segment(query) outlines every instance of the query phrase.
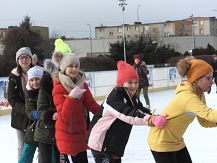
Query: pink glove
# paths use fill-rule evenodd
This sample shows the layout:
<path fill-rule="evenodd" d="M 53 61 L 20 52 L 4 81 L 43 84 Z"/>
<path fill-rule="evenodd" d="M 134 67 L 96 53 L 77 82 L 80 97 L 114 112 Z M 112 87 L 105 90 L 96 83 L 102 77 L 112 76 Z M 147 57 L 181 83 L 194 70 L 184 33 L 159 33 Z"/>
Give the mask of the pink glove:
<path fill-rule="evenodd" d="M 151 122 L 155 127 L 160 128 L 164 128 L 166 125 L 167 119 L 166 119 L 168 115 L 160 115 L 158 116 L 152 116 L 151 118 Z"/>
<path fill-rule="evenodd" d="M 77 87 L 73 88 L 69 94 L 69 96 L 73 98 L 73 99 L 77 99 L 81 98 L 82 94 L 87 90 L 85 89 L 81 89 L 80 87 L 76 86 Z"/>

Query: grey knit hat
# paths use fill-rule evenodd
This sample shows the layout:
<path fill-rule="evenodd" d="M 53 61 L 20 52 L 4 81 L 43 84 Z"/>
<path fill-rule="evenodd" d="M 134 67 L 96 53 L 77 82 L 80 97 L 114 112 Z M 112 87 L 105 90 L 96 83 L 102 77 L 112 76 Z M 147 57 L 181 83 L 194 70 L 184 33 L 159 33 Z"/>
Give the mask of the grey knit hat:
<path fill-rule="evenodd" d="M 27 55 L 31 57 L 32 57 L 31 49 L 28 47 L 23 47 L 19 49 L 16 53 L 16 62 L 20 56 L 23 55 Z"/>
<path fill-rule="evenodd" d="M 80 63 L 79 58 L 75 55 L 77 54 L 71 53 L 67 53 L 69 54 L 64 55 L 60 63 L 60 70 L 63 74 L 65 72 L 66 68 L 72 64 L 78 64 L 79 68 L 80 67 Z"/>
<path fill-rule="evenodd" d="M 38 60 L 38 58 L 36 54 L 33 54 L 32 57 L 32 59 L 34 59 Z"/>

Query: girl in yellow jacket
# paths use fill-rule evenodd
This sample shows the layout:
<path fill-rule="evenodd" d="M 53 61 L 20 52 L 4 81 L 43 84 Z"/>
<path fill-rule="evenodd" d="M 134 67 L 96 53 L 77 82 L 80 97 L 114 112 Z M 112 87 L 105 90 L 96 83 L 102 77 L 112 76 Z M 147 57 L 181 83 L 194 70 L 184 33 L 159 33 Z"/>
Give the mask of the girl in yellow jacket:
<path fill-rule="evenodd" d="M 159 129 L 155 127 L 151 128 L 148 138 L 148 143 L 156 163 L 192 163 L 192 161 L 184 141 L 183 136 L 187 128 L 196 116 L 201 125 L 204 127 L 216 127 L 217 119 L 217 110 L 211 109 L 206 105 L 204 93 L 210 90 L 212 85 L 212 76 L 213 70 L 211 66 L 207 63 L 205 61 L 193 58 L 186 58 L 180 60 L 177 64 L 177 69 L 181 75 L 187 79 L 177 86 L 176 90 L 176 94 L 169 103 L 166 107 L 161 114 L 167 114 L 169 115 L 166 127 L 162 129 Z"/>

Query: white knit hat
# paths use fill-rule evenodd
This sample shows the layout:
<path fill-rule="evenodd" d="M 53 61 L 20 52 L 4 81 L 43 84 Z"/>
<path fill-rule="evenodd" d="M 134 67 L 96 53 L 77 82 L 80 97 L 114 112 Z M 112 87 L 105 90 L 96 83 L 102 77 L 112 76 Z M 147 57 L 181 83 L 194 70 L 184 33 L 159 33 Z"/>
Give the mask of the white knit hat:
<path fill-rule="evenodd" d="M 42 78 L 43 74 L 43 72 L 42 68 L 38 66 L 35 66 L 31 68 L 27 71 L 28 80 L 32 80 L 31 79 L 36 77 L 41 78 Z"/>
<path fill-rule="evenodd" d="M 23 47 L 19 49 L 16 53 L 16 62 L 21 55 L 26 55 L 30 56 L 31 59 L 32 56 L 31 49 L 28 47 Z"/>

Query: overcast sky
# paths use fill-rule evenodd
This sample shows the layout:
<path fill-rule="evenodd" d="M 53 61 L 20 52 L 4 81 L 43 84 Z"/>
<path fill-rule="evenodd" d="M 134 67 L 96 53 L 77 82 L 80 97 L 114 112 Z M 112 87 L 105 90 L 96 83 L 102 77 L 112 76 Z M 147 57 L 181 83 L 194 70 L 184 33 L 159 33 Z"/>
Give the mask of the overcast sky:
<path fill-rule="evenodd" d="M 0 28 L 4 28 L 10 25 L 18 25 L 22 21 L 24 16 L 29 15 L 33 24 L 37 26 L 48 26 L 50 31 L 50 36 L 53 33 L 60 35 L 64 35 L 68 37 L 88 37 L 90 29 L 87 23 L 91 25 L 93 38 L 95 26 L 99 26 L 102 24 L 106 26 L 117 25 L 122 25 L 122 15 L 121 10 L 118 4 L 118 0 L 47 0 L 1 0 L 0 19 Z M 191 15 L 205 17 L 217 16 L 217 11 L 212 11 L 217 9 L 217 0 L 126 0 L 127 5 L 124 13 L 125 19 L 125 23 L 131 24 L 137 20 L 137 7 L 139 14 L 139 20 L 143 23 L 159 22 L 169 20 L 183 19 Z"/>

